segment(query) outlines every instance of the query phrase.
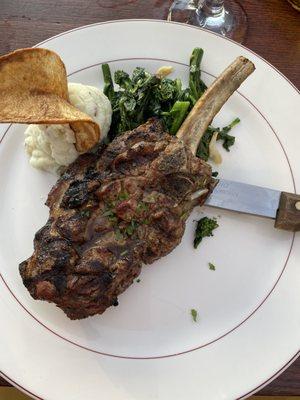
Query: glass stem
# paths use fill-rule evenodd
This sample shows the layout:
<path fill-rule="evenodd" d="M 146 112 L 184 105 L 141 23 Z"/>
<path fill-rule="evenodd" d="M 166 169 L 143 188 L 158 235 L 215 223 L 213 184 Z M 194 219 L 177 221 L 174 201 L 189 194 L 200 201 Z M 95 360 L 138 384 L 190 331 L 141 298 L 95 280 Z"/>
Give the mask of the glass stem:
<path fill-rule="evenodd" d="M 213 16 L 217 16 L 221 14 L 224 10 L 224 0 L 204 0 L 204 3 L 203 0 L 199 2 L 199 7 L 202 8 L 204 12 L 208 15 Z"/>

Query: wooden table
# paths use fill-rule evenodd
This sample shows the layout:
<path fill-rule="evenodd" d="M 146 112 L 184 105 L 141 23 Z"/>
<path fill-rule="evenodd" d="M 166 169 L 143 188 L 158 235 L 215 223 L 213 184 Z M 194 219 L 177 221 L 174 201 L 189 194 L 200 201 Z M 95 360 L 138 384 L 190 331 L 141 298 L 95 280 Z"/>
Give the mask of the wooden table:
<path fill-rule="evenodd" d="M 0 54 L 6 53 L 20 47 L 29 47 L 49 37 L 72 28 L 91 23 L 115 19 L 140 18 L 148 18 L 165 19 L 171 0 L 20 0 L 1 0 L 0 11 Z M 299 71 L 300 59 L 300 14 L 296 11 L 284 0 L 240 0 L 248 16 L 248 31 L 244 44 L 268 60 L 290 79 L 300 89 L 300 75 Z M 258 393 L 261 395 L 277 396 L 284 395 L 300 395 L 300 358 L 277 379 Z M 0 387 L 10 385 L 0 378 Z M 2 395 L 0 390 L 0 400 L 8 397 L 8 395 Z"/>

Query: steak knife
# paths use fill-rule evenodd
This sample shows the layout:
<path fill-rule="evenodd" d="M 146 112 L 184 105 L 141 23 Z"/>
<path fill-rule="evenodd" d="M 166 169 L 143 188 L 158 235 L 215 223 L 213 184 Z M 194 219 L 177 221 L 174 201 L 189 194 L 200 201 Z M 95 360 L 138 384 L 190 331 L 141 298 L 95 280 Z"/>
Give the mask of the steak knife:
<path fill-rule="evenodd" d="M 206 200 L 205 205 L 233 211 L 255 215 L 270 218 L 275 220 L 275 228 L 291 231 L 300 231 L 300 195 L 280 191 L 253 185 L 228 180 L 223 179 L 217 180 L 217 184 L 210 196 Z"/>

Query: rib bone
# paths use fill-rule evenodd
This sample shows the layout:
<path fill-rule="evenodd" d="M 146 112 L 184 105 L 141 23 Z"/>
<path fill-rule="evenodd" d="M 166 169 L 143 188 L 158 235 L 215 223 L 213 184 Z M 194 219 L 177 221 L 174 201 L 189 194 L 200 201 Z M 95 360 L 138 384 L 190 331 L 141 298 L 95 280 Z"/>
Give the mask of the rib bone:
<path fill-rule="evenodd" d="M 255 69 L 254 64 L 244 57 L 240 56 L 224 70 L 222 74 L 218 77 L 197 102 L 177 133 L 177 137 L 182 140 L 191 150 L 195 155 L 200 141 L 207 128 L 215 116 L 228 99 L 238 88 L 241 84 Z"/>

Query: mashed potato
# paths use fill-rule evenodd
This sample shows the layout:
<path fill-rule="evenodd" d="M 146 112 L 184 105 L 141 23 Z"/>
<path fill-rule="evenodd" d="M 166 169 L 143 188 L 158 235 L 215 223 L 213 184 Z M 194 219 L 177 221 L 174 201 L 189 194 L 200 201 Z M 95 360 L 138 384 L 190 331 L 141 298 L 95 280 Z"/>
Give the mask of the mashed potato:
<path fill-rule="evenodd" d="M 68 124 L 62 125 L 35 125 L 33 124 L 28 126 L 25 132 L 25 148 L 28 155 L 30 164 L 34 167 L 55 173 L 58 173 L 60 166 L 66 166 L 73 162 L 79 155 L 75 147 L 75 138 L 74 133 Z M 70 103 L 77 108 L 90 116 L 99 124 L 101 132 L 101 139 L 106 137 L 110 127 L 112 115 L 111 103 L 99 88 L 75 83 L 69 83 L 68 87 Z"/>

